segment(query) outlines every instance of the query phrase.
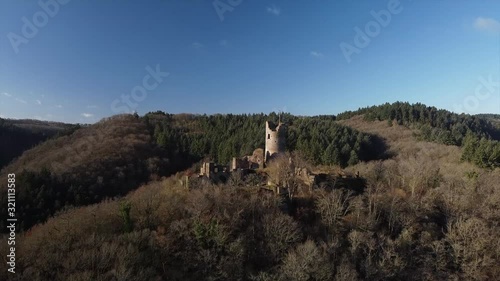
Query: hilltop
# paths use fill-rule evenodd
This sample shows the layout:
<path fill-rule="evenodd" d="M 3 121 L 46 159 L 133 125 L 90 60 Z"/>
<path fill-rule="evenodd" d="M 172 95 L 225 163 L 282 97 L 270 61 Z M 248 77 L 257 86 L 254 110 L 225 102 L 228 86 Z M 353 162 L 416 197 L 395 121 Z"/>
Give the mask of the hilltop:
<path fill-rule="evenodd" d="M 232 182 L 215 186 L 194 180 L 188 189 L 182 184 L 183 174 L 148 183 L 120 199 L 110 200 L 93 205 L 70 209 L 56 215 L 43 224 L 35 227 L 21 237 L 19 249 L 19 280 L 77 280 L 81 279 L 104 280 L 116 279 L 225 280 L 445 280 L 453 279 L 474 280 L 493 280 L 499 273 L 498 268 L 500 245 L 495 237 L 499 230 L 500 180 L 499 169 L 482 168 L 461 159 L 464 147 L 422 139 L 420 127 L 383 120 L 367 120 L 366 115 L 359 114 L 333 121 L 337 126 L 384 140 L 389 157 L 359 162 L 346 167 L 346 171 L 357 172 L 367 181 L 366 191 L 356 196 L 344 188 L 330 190 L 316 188 L 313 193 L 296 198 L 294 203 L 249 187 L 238 187 Z M 171 127 L 181 130 L 188 140 L 204 132 L 196 119 L 203 116 L 172 116 Z M 145 122 L 150 127 L 167 117 L 160 115 Z M 321 165 L 323 169 L 338 169 L 338 166 Z M 231 129 L 230 123 L 224 121 L 225 129 Z"/>
<path fill-rule="evenodd" d="M 13 131 L 22 130 L 33 135 L 54 136 L 41 144 L 28 150 L 0 172 L 0 178 L 4 178 L 7 173 L 16 173 L 21 187 L 18 199 L 21 207 L 20 215 L 23 219 L 22 229 L 26 230 L 35 224 L 42 222 L 56 212 L 70 206 L 78 206 L 96 203 L 106 198 L 121 196 L 137 188 L 140 184 L 182 171 L 194 165 L 194 170 L 198 169 L 201 160 L 208 159 L 225 165 L 234 157 L 249 155 L 257 148 L 264 148 L 265 121 L 278 119 L 277 114 L 219 115 L 170 114 L 159 111 L 150 113 L 142 117 L 131 115 L 121 115 L 104 119 L 91 126 L 72 126 L 67 124 L 30 121 L 15 121 L 3 127 Z M 410 141 L 425 140 L 448 145 L 446 151 L 455 150 L 449 154 L 456 158 L 473 163 L 480 167 L 494 168 L 500 164 L 500 145 L 497 140 L 498 130 L 490 121 L 478 116 L 460 115 L 419 104 L 412 105 L 398 102 L 343 113 L 338 115 L 305 117 L 286 114 L 282 116 L 288 127 L 287 150 L 294 152 L 311 165 L 349 167 L 372 160 L 384 160 L 396 154 L 387 147 L 392 138 L 383 134 L 398 126 L 410 129 L 394 135 L 399 139 L 411 131 Z M 392 150 L 403 144 L 391 143 Z M 0 211 L 6 212 L 5 205 Z"/>
<path fill-rule="evenodd" d="M 149 180 L 183 171 L 204 158 L 210 158 L 221 163 L 228 163 L 231 158 L 249 154 L 256 148 L 263 147 L 265 121 L 278 116 L 261 114 L 249 115 L 193 115 L 185 114 L 175 115 L 157 112 L 140 117 L 136 115 L 122 115 L 106 118 L 95 124 L 77 129 L 68 134 L 47 140 L 40 145 L 28 150 L 1 171 L 0 178 L 5 178 L 7 173 L 16 173 L 19 187 L 18 193 L 19 214 L 22 219 L 21 228 L 25 230 L 51 216 L 56 212 L 70 206 L 78 206 L 96 203 L 104 199 L 123 195 Z M 385 145 L 375 135 L 365 134 L 341 125 L 335 124 L 334 117 L 297 117 L 286 115 L 289 126 L 288 149 L 292 151 L 296 150 L 313 163 L 346 166 L 362 161 L 385 158 Z M 5 206 L 0 209 L 4 215 L 6 211 Z M 0 199 L 7 195 L 2 193 Z"/>

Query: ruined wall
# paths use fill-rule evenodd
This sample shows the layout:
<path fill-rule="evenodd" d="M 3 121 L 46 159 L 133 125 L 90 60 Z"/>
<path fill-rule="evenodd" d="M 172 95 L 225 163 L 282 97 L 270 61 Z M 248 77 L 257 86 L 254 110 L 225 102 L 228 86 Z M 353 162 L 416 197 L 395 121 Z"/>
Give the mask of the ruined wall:
<path fill-rule="evenodd" d="M 239 158 L 233 157 L 233 158 L 231 162 L 231 171 L 234 171 L 240 169 L 256 169 L 261 168 L 263 167 L 264 159 L 263 160 L 264 154 L 263 149 L 259 148 L 253 151 L 252 155 L 241 157 L 243 158 Z"/>
<path fill-rule="evenodd" d="M 206 177 L 213 181 L 218 182 L 226 182 L 230 175 L 229 166 L 219 165 L 212 162 L 204 162 L 201 167 L 199 177 Z"/>
<path fill-rule="evenodd" d="M 209 177 L 212 172 L 213 172 L 215 168 L 215 164 L 212 162 L 203 162 L 201 167 L 200 170 L 200 174 L 201 176 L 205 176 Z"/>
<path fill-rule="evenodd" d="M 233 157 L 231 164 L 231 171 L 235 171 L 239 169 L 248 169 L 250 164 L 246 157 L 240 158 Z"/>

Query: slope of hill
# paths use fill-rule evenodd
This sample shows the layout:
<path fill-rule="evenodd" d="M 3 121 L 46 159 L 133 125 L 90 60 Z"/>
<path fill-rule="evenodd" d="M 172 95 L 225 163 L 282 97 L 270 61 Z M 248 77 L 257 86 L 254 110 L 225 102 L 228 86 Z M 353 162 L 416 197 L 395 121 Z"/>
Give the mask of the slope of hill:
<path fill-rule="evenodd" d="M 338 115 L 339 120 L 350 118 L 357 115 L 363 115 L 363 118 L 368 121 L 381 120 L 387 121 L 388 125 L 399 124 L 416 130 L 415 133 L 419 139 L 426 140 L 451 145 L 464 146 L 462 160 L 471 162 L 481 167 L 486 167 L 491 168 L 500 167 L 500 128 L 491 122 L 493 116 L 489 115 L 479 115 L 475 116 L 463 114 L 458 115 L 445 110 L 439 110 L 434 107 L 429 107 L 422 104 L 412 104 L 400 102 L 391 104 L 387 103 L 379 106 L 374 106 L 360 109 L 356 111 L 349 111 Z"/>
<path fill-rule="evenodd" d="M 461 161 L 461 157 L 463 149 L 457 146 L 440 144 L 419 139 L 416 135 L 419 133 L 419 129 L 411 129 L 405 126 L 395 124 L 389 125 L 383 121 L 367 121 L 363 116 L 359 115 L 348 119 L 336 121 L 339 123 L 365 133 L 377 134 L 385 140 L 390 148 L 390 154 L 395 155 L 391 160 L 398 161 L 417 161 L 413 164 L 423 169 L 439 169 L 440 174 L 448 178 L 454 178 L 458 174 L 463 177 L 468 172 L 481 170 L 470 163 Z M 364 170 L 363 164 L 347 168 L 349 170 Z"/>
<path fill-rule="evenodd" d="M 227 164 L 232 157 L 250 154 L 256 148 L 263 147 L 264 122 L 278 118 L 276 114 L 230 115 L 200 115 L 182 114 L 174 115 L 157 112 L 141 117 L 135 116 L 121 116 L 109 118 L 89 127 L 79 129 L 63 124 L 29 121 L 19 121 L 15 124 L 9 124 L 7 128 L 29 127 L 30 132 L 42 133 L 59 132 L 60 136 L 28 151 L 3 170 L 0 175 L 14 172 L 18 174 L 18 182 L 21 186 L 19 197 L 22 206 L 23 230 L 28 228 L 69 205 L 84 205 L 97 202 L 105 198 L 124 194 L 153 177 L 167 175 L 184 169 L 205 157 Z M 500 144 L 492 139 L 498 134 L 493 125 L 483 119 L 466 115 L 457 115 L 418 104 L 394 103 L 359 110 L 367 120 L 390 120 L 388 128 L 399 123 L 413 129 L 412 134 L 424 139 L 450 144 L 465 143 L 463 159 L 484 167 L 497 167 L 500 163 Z M 357 118 L 338 122 L 334 116 L 301 117 L 285 114 L 281 117 L 288 123 L 288 150 L 298 152 L 311 164 L 351 166 L 363 161 L 388 158 L 387 147 L 375 131 L 365 130 L 360 131 L 350 123 Z M 356 113 L 347 112 L 339 115 L 341 120 Z M 453 156 L 461 155 L 459 149 Z"/>
<path fill-rule="evenodd" d="M 75 125 L 54 122 L 50 122 L 35 120 L 20 120 L 4 119 L 0 118 L 0 169 L 1 169 L 15 158 L 21 155 L 25 151 L 50 138 L 63 134 L 68 133 Z"/>
<path fill-rule="evenodd" d="M 0 178 L 6 183 L 6 174 L 15 172 L 17 187 L 17 213 L 21 222 L 20 229 L 26 229 L 37 223 L 41 222 L 58 211 L 70 205 L 84 205 L 97 202 L 107 197 L 122 195 L 135 188 L 155 175 L 166 175 L 173 170 L 170 161 L 166 159 L 164 151 L 151 142 L 150 136 L 144 123 L 132 116 L 125 115 L 114 117 L 91 126 L 77 130 L 71 134 L 50 140 L 25 152 L 15 161 L 4 168 L 0 174 Z M 1 209 L 2 216 L 6 215 L 7 208 L 5 204 Z M 6 201 L 6 192 L 1 192 L 0 200 Z M 4 191 L 7 186 L 1 186 Z"/>
<path fill-rule="evenodd" d="M 41 222 L 66 206 L 80 206 L 98 202 L 104 198 L 122 195 L 135 188 L 152 177 L 163 176 L 185 169 L 206 156 L 226 164 L 233 157 L 239 157 L 251 153 L 254 149 L 264 147 L 264 124 L 267 119 L 278 116 L 256 115 L 219 115 L 207 116 L 183 114 L 172 115 L 159 112 L 146 115 L 142 118 L 130 115 L 117 116 L 105 119 L 98 123 L 88 127 L 79 129 L 68 135 L 49 140 L 39 146 L 27 151 L 15 161 L 1 171 L 0 178 L 5 178 L 7 173 L 17 173 L 19 214 L 22 219 L 21 228 L 26 229 L 37 223 Z M 297 150 L 313 163 L 345 166 L 368 160 L 385 158 L 385 147 L 382 141 L 373 135 L 362 133 L 334 123 L 334 117 L 330 116 L 302 118 L 286 115 L 289 124 L 288 149 L 292 151 Z M 6 213 L 6 205 L 1 208 L 2 215 Z M 0 196 L 0 200 L 4 199 L 5 193 Z"/>
<path fill-rule="evenodd" d="M 479 116 L 464 114 L 457 114 L 444 110 L 418 103 L 412 104 L 405 102 L 396 102 L 392 104 L 387 103 L 382 105 L 363 108 L 353 111 L 349 111 L 342 113 L 337 116 L 338 120 L 350 118 L 357 115 L 363 115 L 366 120 L 371 121 L 375 120 L 382 121 L 393 121 L 398 124 L 420 129 L 423 139 L 446 144 L 462 145 L 464 139 L 468 130 L 477 136 L 492 139 L 500 139 L 500 130 L 494 126 L 487 120 Z"/>
<path fill-rule="evenodd" d="M 229 185 L 214 187 L 193 186 L 190 191 L 180 185 L 178 177 L 150 183 L 131 193 L 123 200 L 113 200 L 90 206 L 72 209 L 57 215 L 19 238 L 17 280 L 290 280 L 494 280 L 499 275 L 500 247 L 497 237 L 500 218 L 500 169 L 483 169 L 459 160 L 461 147 L 418 140 L 414 137 L 415 130 L 381 121 L 368 122 L 360 116 L 337 122 L 363 132 L 380 135 L 386 141 L 394 157 L 390 159 L 359 163 L 346 169 L 359 172 L 368 182 L 367 191 L 356 196 L 342 189 L 330 191 L 316 190 L 310 198 L 302 198 L 296 209 L 284 208 L 282 199 Z M 0 279 L 6 272 L 4 262 L 0 267 Z M 8 245 L 2 243 L 0 248 L 3 252 Z"/>

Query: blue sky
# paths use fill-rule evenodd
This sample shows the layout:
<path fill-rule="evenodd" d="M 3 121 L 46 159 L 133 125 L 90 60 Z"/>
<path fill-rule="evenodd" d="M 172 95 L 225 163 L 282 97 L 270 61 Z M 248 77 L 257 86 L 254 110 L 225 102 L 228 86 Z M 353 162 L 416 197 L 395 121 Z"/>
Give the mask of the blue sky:
<path fill-rule="evenodd" d="M 318 1 L 198 0 L 72 0 L 65 4 L 60 0 L 40 0 L 49 7 L 45 10 L 38 1 L 2 0 L 0 4 L 0 118 L 31 118 L 69 122 L 91 123 L 120 112 L 137 110 L 139 114 L 159 110 L 175 113 L 245 113 L 283 111 L 301 115 L 333 114 L 366 106 L 397 101 L 419 102 L 457 112 L 476 113 L 500 113 L 500 1 L 374 0 L 359 1 L 347 0 Z M 366 35 L 370 43 L 356 45 L 357 28 Z M 346 59 L 341 44 L 357 49 Z M 381 15 L 378 23 L 373 13 Z"/>

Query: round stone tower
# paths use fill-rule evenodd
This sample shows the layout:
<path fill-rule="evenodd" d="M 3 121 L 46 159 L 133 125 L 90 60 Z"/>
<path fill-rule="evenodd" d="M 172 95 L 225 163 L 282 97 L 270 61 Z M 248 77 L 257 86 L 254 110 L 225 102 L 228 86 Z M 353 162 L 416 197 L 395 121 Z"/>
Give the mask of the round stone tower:
<path fill-rule="evenodd" d="M 277 126 L 273 123 L 267 120 L 266 125 L 266 132 L 265 153 L 264 155 L 266 163 L 275 156 L 281 153 L 284 153 L 286 148 L 286 125 L 280 122 Z"/>

